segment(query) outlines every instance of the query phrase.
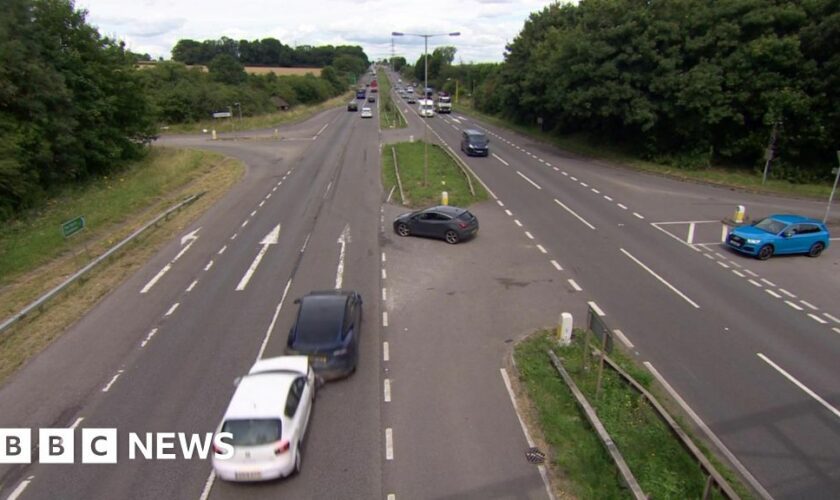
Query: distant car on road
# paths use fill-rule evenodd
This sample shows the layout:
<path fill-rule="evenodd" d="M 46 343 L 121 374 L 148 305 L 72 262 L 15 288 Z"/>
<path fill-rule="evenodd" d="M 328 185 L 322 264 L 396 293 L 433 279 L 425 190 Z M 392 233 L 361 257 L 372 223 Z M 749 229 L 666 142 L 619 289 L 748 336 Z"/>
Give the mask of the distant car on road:
<path fill-rule="evenodd" d="M 221 458 L 223 450 L 215 446 L 212 461 L 216 475 L 225 481 L 259 481 L 285 477 L 300 471 L 302 461 L 301 446 L 309 423 L 318 380 L 306 356 L 283 356 L 258 360 L 247 374 L 238 380 L 236 389 L 217 432 L 231 433 L 233 439 L 221 441 L 232 445 L 233 453 L 230 458 Z"/>
<path fill-rule="evenodd" d="M 370 107 L 363 107 L 360 114 L 361 118 L 372 118 L 372 111 Z"/>
<path fill-rule="evenodd" d="M 489 152 L 489 140 L 483 132 L 472 129 L 467 129 L 462 132 L 462 138 L 460 144 L 460 148 L 469 156 L 488 156 Z"/>
<path fill-rule="evenodd" d="M 370 103 L 375 103 L 376 101 L 376 97 L 374 95 L 370 95 L 367 100 L 369 104 Z"/>
<path fill-rule="evenodd" d="M 288 354 L 304 354 L 308 356 L 315 371 L 324 378 L 336 378 L 350 375 L 356 370 L 359 354 L 359 337 L 361 332 L 362 312 L 362 296 L 355 291 L 331 290 L 310 293 L 294 302 L 299 305 L 298 313 L 294 324 L 289 333 L 286 350 Z"/>
<path fill-rule="evenodd" d="M 358 106 L 356 102 L 354 101 L 350 101 L 352 102 L 348 103 L 347 110 L 349 112 L 353 112 L 358 111 Z"/>
<path fill-rule="evenodd" d="M 830 235 L 828 229 L 822 221 L 797 215 L 781 214 L 767 217 L 753 224 L 737 227 L 728 234 L 725 242 L 728 247 L 745 254 L 754 256 L 760 260 L 765 260 L 776 254 L 806 254 L 811 257 L 818 257 L 830 245 Z"/>
<path fill-rule="evenodd" d="M 478 220 L 472 213 L 465 209 L 451 206 L 436 206 L 400 215 L 395 219 L 393 224 L 394 230 L 397 234 L 404 237 L 412 235 L 436 238 L 445 240 L 448 244 L 455 244 L 472 237 L 476 234 L 479 228 Z"/>
<path fill-rule="evenodd" d="M 411 104 L 415 104 L 416 102 L 416 97 L 413 95 L 415 94 L 408 94 L 407 101 L 407 103 Z"/>

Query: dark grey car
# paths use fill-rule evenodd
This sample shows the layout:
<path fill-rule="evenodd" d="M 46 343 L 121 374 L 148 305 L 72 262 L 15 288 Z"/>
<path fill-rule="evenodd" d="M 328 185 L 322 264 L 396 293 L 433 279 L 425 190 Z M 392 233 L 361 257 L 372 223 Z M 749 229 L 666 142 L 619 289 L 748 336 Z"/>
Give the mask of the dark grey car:
<path fill-rule="evenodd" d="M 483 132 L 472 129 L 463 130 L 460 148 L 469 156 L 487 156 L 489 153 L 489 140 Z"/>
<path fill-rule="evenodd" d="M 422 236 L 442 239 L 451 244 L 455 244 L 476 235 L 479 228 L 478 220 L 472 213 L 465 209 L 451 206 L 437 206 L 401 215 L 394 220 L 394 231 L 399 235 L 404 237 L 409 235 Z"/>

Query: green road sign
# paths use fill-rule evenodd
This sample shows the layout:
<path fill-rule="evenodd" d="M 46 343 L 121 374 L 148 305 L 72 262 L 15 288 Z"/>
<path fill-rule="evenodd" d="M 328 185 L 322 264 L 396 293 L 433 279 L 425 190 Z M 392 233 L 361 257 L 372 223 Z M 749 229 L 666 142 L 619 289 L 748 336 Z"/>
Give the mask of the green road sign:
<path fill-rule="evenodd" d="M 66 238 L 82 230 L 85 226 L 85 220 L 84 216 L 80 216 L 73 219 L 63 222 L 61 225 L 62 236 Z"/>

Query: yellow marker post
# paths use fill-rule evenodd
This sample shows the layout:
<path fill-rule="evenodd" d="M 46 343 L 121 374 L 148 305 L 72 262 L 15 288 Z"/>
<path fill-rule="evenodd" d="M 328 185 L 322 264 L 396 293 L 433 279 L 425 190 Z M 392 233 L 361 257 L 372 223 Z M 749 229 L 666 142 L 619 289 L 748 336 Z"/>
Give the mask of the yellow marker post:
<path fill-rule="evenodd" d="M 448 193 L 449 192 L 443 191 L 441 194 L 441 201 L 442 205 L 448 205 L 449 200 Z"/>
<path fill-rule="evenodd" d="M 744 222 L 745 218 L 745 207 L 742 205 L 738 205 L 734 214 L 733 218 L 734 222 L 740 224 Z"/>

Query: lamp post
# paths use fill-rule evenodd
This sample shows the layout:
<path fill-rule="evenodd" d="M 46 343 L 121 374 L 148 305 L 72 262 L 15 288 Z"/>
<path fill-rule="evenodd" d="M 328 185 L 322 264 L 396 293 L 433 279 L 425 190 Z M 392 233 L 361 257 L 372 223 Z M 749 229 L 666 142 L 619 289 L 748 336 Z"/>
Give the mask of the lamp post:
<path fill-rule="evenodd" d="M 392 36 L 415 36 L 424 38 L 424 88 L 423 97 L 424 105 L 427 105 L 428 73 L 428 41 L 430 37 L 447 36 L 460 36 L 460 32 L 456 32 L 432 34 L 418 34 L 398 32 L 392 32 Z M 428 124 L 424 123 L 424 170 L 423 185 L 428 186 L 428 136 L 427 134 Z"/>

